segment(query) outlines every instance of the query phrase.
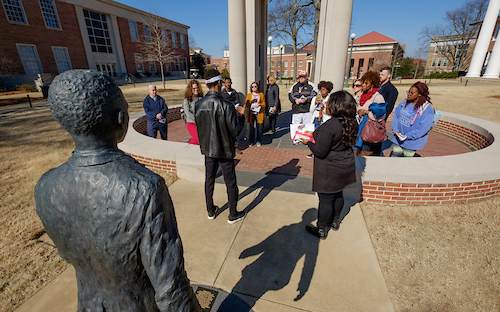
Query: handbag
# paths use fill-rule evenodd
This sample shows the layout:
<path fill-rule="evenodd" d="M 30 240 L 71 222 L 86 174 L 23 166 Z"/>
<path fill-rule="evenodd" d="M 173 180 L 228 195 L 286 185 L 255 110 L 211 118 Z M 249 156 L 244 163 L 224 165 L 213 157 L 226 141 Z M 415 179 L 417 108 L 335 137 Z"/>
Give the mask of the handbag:
<path fill-rule="evenodd" d="M 385 122 L 383 118 L 375 120 L 368 118 L 364 127 L 361 133 L 361 138 L 364 142 L 369 143 L 379 143 L 384 142 L 387 138 L 386 127 Z"/>

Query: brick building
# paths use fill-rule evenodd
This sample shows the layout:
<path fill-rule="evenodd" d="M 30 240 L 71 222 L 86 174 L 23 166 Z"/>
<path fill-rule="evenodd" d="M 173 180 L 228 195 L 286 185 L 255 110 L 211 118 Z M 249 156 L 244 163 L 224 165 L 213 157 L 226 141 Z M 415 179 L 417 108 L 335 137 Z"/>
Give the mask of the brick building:
<path fill-rule="evenodd" d="M 477 25 L 479 28 L 476 34 L 472 35 L 469 41 L 465 44 L 460 36 L 455 35 L 438 37 L 432 38 L 429 48 L 425 70 L 425 74 L 456 71 L 468 71 L 469 66 L 473 55 L 477 38 L 483 21 L 479 21 L 472 24 L 472 26 Z M 486 56 L 483 65 L 487 65 L 492 51 L 500 30 L 500 15 L 496 22 L 495 29 L 491 37 Z M 467 51 L 467 55 L 460 66 L 458 66 L 458 60 L 463 52 L 464 47 Z"/>
<path fill-rule="evenodd" d="M 290 46 L 283 46 L 283 51 L 280 52 L 280 46 L 272 46 L 272 56 L 269 52 L 269 47 L 267 50 L 267 74 L 269 74 L 269 63 L 271 58 L 271 74 L 278 78 L 280 75 L 280 71 L 282 71 L 282 78 L 295 78 L 299 75 L 294 72 L 294 67 L 293 48 Z M 306 72 L 309 76 L 311 72 L 312 60 L 313 46 L 309 45 L 298 51 L 297 56 L 297 69 L 298 73 Z M 224 51 L 224 58 L 213 58 L 211 63 L 209 65 L 220 70 L 226 68 L 230 73 L 229 51 Z"/>
<path fill-rule="evenodd" d="M 366 72 L 370 70 L 377 71 L 386 66 L 393 67 L 393 60 L 402 58 L 404 53 L 405 44 L 401 45 L 395 40 L 374 31 L 349 42 L 349 52 L 353 43 L 352 52 L 352 58 L 350 64 L 349 77 L 352 78 L 359 78 Z M 346 64 L 346 72 L 349 65 L 349 64 Z"/>
<path fill-rule="evenodd" d="M 144 55 L 140 42 L 148 39 L 149 33 L 148 26 L 144 24 L 149 14 L 143 11 L 109 0 L 21 0 L 12 1 L 2 0 L 4 14 L 0 14 L 0 29 L 2 29 L 2 39 L 0 43 L 0 50 L 4 57 L 14 61 L 16 65 L 14 76 L 9 79 L 15 84 L 32 81 L 37 78 L 37 74 L 48 73 L 55 75 L 70 69 L 96 69 L 107 73 L 112 76 L 121 76 L 125 73 L 155 73 L 159 71 L 158 64 L 150 59 L 148 55 Z M 172 75 L 186 75 L 189 65 L 188 26 L 165 19 L 160 18 L 160 24 L 164 32 L 165 39 L 176 55 L 170 63 L 164 69 Z M 5 77 L 4 82 L 10 81 Z"/>

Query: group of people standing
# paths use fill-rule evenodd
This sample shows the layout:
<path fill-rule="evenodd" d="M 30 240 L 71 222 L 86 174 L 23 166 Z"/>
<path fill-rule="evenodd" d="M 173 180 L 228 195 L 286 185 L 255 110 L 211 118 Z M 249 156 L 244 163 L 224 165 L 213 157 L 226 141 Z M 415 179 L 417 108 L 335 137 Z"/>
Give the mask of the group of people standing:
<path fill-rule="evenodd" d="M 317 226 L 307 226 L 305 230 L 321 239 L 325 239 L 330 228 L 338 230 L 340 226 L 340 216 L 344 204 L 343 191 L 346 186 L 356 181 L 354 155 L 381 155 L 381 143 L 359 142 L 359 134 L 363 126 L 362 120 L 372 119 L 385 121 L 394 108 L 398 93 L 397 89 L 390 83 L 391 69 L 385 66 L 379 73 L 369 71 L 353 84 L 354 95 L 343 90 L 332 93 L 333 85 L 330 81 L 320 81 L 317 90 L 304 73 L 298 76 L 298 81 L 289 90 L 289 98 L 292 103 L 292 124 L 314 124 L 315 130 L 311 138 L 296 140 L 295 144 L 303 144 L 308 146 L 314 158 L 313 181 L 313 191 L 317 192 L 319 199 Z M 208 219 L 213 220 L 219 214 L 219 208 L 213 204 L 214 183 L 218 168 L 221 167 L 226 185 L 230 212 L 228 222 L 231 224 L 243 219 L 246 215 L 244 211 L 237 212 L 238 189 L 236 179 L 234 158 L 236 153 L 237 139 L 247 121 L 250 125 L 249 143 L 260 147 L 265 116 L 269 115 L 269 128 L 274 134 L 276 130 L 276 119 L 281 110 L 278 87 L 274 77 L 268 77 L 266 94 L 260 91 L 259 82 L 252 82 L 244 103 L 240 104 L 240 96 L 232 87 L 232 82 L 230 78 L 223 79 L 217 70 L 208 70 L 205 74 L 205 82 L 210 91 L 204 97 L 199 83 L 195 80 L 190 81 L 186 89 L 183 107 L 186 118 L 186 126 L 192 137 L 190 143 L 200 145 L 201 152 L 205 157 L 205 195 Z M 392 127 L 394 134 L 394 156 L 413 156 L 415 151 L 424 146 L 433 120 L 433 109 L 426 109 L 430 104 L 429 92 L 425 84 L 417 82 L 408 91 L 407 98 L 398 105 L 394 111 Z M 162 99 L 150 89 L 150 99 L 145 99 L 145 106 Z M 159 120 L 163 114 L 149 114 Z"/>

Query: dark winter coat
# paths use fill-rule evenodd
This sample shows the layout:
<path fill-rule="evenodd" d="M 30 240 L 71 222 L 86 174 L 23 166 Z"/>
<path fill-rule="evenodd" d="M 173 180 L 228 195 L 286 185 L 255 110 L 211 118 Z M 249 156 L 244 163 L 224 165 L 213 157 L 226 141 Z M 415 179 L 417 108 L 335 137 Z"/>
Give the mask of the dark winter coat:
<path fill-rule="evenodd" d="M 272 107 L 276 107 L 277 111 L 273 114 L 279 114 L 281 111 L 281 104 L 279 96 L 279 88 L 275 83 L 267 87 L 266 97 L 267 111 L 269 111 Z"/>
<path fill-rule="evenodd" d="M 312 190 L 319 193 L 335 193 L 343 190 L 345 186 L 356 181 L 355 168 L 355 163 L 353 150 L 351 146 L 341 143 L 343 128 L 337 118 L 332 117 L 315 130 L 313 137 L 316 143 L 308 142 L 308 146 L 314 155 L 313 184 Z"/>

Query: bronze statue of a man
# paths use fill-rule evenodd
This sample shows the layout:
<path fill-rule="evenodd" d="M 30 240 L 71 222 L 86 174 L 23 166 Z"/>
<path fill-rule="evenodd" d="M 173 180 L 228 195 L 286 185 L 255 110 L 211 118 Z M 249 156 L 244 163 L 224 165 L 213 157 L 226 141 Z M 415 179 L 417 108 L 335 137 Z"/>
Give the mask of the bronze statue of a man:
<path fill-rule="evenodd" d="M 67 162 L 43 175 L 35 187 L 36 210 L 48 234 L 57 246 L 61 256 L 75 267 L 78 286 L 78 311 L 201 311 L 192 290 L 184 268 L 183 249 L 177 226 L 173 205 L 164 180 L 118 149 L 117 145 L 125 136 L 129 120 L 127 111 L 128 105 L 117 85 L 107 75 L 91 70 L 72 70 L 57 76 L 50 87 L 48 100 L 52 113 L 61 126 L 72 135 L 75 143 L 75 150 Z"/>

